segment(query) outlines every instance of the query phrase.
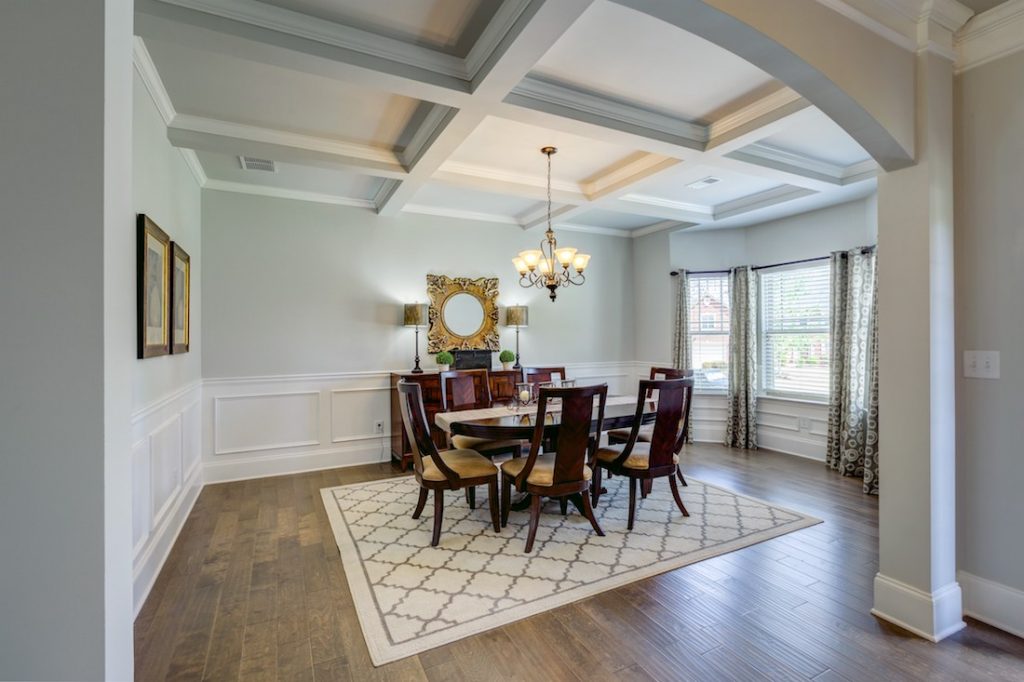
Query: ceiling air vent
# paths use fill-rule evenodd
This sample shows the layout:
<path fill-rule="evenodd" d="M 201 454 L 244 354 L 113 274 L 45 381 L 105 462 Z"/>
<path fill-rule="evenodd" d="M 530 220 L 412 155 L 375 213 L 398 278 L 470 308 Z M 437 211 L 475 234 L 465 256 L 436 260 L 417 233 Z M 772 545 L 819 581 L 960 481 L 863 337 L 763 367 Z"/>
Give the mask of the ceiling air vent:
<path fill-rule="evenodd" d="M 245 170 L 254 171 L 276 172 L 275 162 L 271 160 L 255 158 L 244 156 L 240 156 L 239 159 L 241 167 Z"/>
<path fill-rule="evenodd" d="M 709 176 L 686 185 L 687 188 L 696 190 L 705 188 L 717 183 L 720 182 L 720 178 Z"/>

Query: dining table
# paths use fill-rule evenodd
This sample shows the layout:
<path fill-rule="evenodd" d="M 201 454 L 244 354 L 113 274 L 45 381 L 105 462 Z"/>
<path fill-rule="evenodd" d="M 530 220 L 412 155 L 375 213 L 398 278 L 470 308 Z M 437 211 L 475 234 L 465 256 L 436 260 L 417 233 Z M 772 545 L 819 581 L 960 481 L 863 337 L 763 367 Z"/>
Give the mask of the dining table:
<path fill-rule="evenodd" d="M 532 402 L 526 405 L 515 404 L 476 409 L 437 413 L 434 418 L 436 426 L 450 435 L 461 435 L 492 440 L 532 440 L 537 426 L 537 405 Z M 605 407 L 604 420 L 601 427 L 603 431 L 633 427 L 636 417 L 637 396 L 608 396 Z M 543 442 L 552 444 L 557 436 L 561 414 L 559 404 L 549 402 L 544 420 Z M 657 400 L 646 400 L 641 419 L 642 424 L 652 423 L 656 416 Z M 530 495 L 526 494 L 511 504 L 512 510 L 520 511 L 528 507 Z M 592 418 L 592 429 L 597 430 L 598 411 L 595 407 Z M 570 498 L 574 505 L 582 512 L 578 500 Z"/>

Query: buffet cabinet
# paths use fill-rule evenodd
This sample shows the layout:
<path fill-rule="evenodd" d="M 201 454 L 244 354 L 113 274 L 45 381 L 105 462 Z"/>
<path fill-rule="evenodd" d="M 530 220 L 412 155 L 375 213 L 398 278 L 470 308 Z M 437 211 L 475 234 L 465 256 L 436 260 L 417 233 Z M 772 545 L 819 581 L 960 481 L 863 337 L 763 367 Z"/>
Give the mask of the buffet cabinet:
<path fill-rule="evenodd" d="M 431 427 L 434 442 L 440 450 L 447 447 L 446 434 L 434 424 L 434 418 L 436 414 L 443 411 L 439 372 L 426 372 L 418 374 L 411 373 L 392 373 L 390 377 L 390 414 L 391 452 L 392 460 L 400 465 L 403 471 L 407 470 L 412 461 L 411 449 L 403 424 L 398 398 L 397 385 L 400 380 L 414 381 L 420 384 L 427 420 Z M 478 400 L 476 407 L 481 408 L 491 407 L 487 402 L 487 391 L 483 383 L 487 377 L 493 403 L 503 403 L 513 399 L 517 383 L 523 381 L 522 370 L 498 370 L 492 371 L 466 370 L 474 375 L 475 393 Z"/>

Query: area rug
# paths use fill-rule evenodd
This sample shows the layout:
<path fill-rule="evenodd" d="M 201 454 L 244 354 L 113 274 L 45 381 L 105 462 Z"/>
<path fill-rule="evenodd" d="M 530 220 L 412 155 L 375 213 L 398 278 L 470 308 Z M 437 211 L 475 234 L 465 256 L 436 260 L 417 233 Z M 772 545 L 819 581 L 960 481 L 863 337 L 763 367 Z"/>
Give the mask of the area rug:
<path fill-rule="evenodd" d="M 585 519 L 570 506 L 569 516 L 562 517 L 556 500 L 545 503 L 532 554 L 524 554 L 528 514 L 514 512 L 500 535 L 492 531 L 484 488 L 478 489 L 477 510 L 470 510 L 462 492 L 447 492 L 440 546 L 430 547 L 432 515 L 430 502 L 419 520 L 412 520 L 419 484 L 410 476 L 325 489 L 321 491 L 372 661 L 378 666 L 639 580 L 822 522 L 818 519 L 688 478 L 689 486 L 680 489 L 691 517 L 683 517 L 675 506 L 667 481 L 656 481 L 651 496 L 638 502 L 634 531 L 627 531 L 628 486 L 621 476 L 609 479 L 596 512 L 606 536 L 597 536 Z"/>

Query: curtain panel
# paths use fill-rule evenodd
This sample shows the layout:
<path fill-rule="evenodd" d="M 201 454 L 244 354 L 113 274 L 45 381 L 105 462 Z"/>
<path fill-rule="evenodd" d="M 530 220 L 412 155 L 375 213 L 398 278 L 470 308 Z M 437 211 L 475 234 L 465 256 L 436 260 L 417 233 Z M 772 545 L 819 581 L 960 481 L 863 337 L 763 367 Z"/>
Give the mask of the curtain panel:
<path fill-rule="evenodd" d="M 826 461 L 828 466 L 844 475 L 862 478 L 864 493 L 878 494 L 878 441 L 877 280 L 876 254 L 870 247 L 831 254 L 831 317 L 830 397 Z"/>
<path fill-rule="evenodd" d="M 674 328 L 673 335 L 672 366 L 677 369 L 687 369 L 692 368 L 691 342 L 689 328 L 689 298 L 688 273 L 684 270 L 679 270 L 676 276 Z M 687 443 L 694 443 L 694 429 L 691 417 L 687 435 Z"/>
<path fill-rule="evenodd" d="M 738 447 L 752 449 L 757 447 L 756 428 L 757 360 L 758 355 L 757 338 L 757 278 L 751 267 L 745 266 L 730 269 L 730 327 L 729 350 L 729 382 L 727 428 L 725 444 L 730 447 Z"/>

